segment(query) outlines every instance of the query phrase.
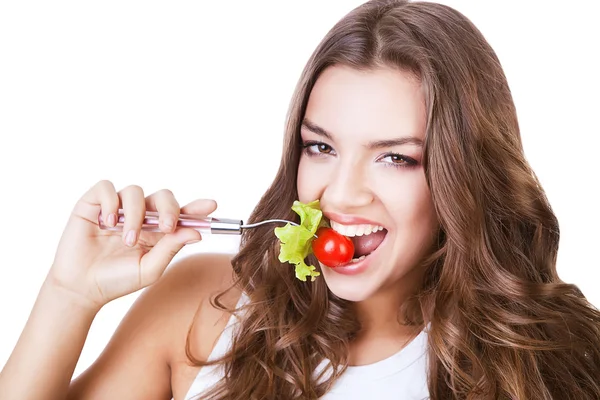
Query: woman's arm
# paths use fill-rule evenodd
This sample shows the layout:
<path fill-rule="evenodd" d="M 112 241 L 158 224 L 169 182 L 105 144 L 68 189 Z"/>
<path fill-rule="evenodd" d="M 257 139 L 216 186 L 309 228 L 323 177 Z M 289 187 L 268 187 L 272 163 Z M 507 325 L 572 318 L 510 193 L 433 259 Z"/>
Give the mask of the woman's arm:
<path fill-rule="evenodd" d="M 66 399 L 73 372 L 93 319 L 102 306 L 115 299 L 147 287 L 153 287 L 138 300 L 93 369 L 99 378 L 85 387 L 84 395 L 74 397 L 133 398 L 165 398 L 170 394 L 167 362 L 160 358 L 161 331 L 153 332 L 150 328 L 155 315 L 160 315 L 161 309 L 152 306 L 152 300 L 165 298 L 159 283 L 167 266 L 184 245 L 201 240 L 199 233 L 189 228 L 176 227 L 174 223 L 181 212 L 206 216 L 215 210 L 217 204 L 211 200 L 197 200 L 181 208 L 169 190 L 162 190 L 146 197 L 140 187 L 131 185 L 118 192 L 110 181 L 100 181 L 86 192 L 75 205 L 60 240 L 52 266 L 20 338 L 0 376 L 0 396 L 3 400 L 52 399 Z M 159 212 L 160 232 L 147 232 L 141 230 L 146 210 Z M 98 217 L 102 215 L 108 226 L 114 227 L 118 220 L 117 211 L 124 208 L 125 219 L 122 231 L 99 229 Z M 111 369 L 107 374 L 102 368 L 107 360 L 121 360 L 118 365 L 114 363 L 117 374 Z M 103 390 L 97 391 L 94 385 L 103 381 Z"/>
<path fill-rule="evenodd" d="M 73 381 L 67 399 L 95 399 L 144 400 L 182 398 L 189 388 L 190 381 L 185 383 L 173 376 L 172 360 L 184 358 L 186 337 L 200 304 L 212 308 L 207 300 L 214 292 L 230 287 L 232 274 L 228 255 L 196 254 L 174 263 L 157 283 L 145 290 L 136 301 L 118 328 L 103 352 L 93 365 Z M 194 354 L 203 359 L 207 358 L 220 332 L 214 316 L 223 314 L 212 309 L 212 313 L 204 313 L 202 320 L 196 320 L 195 324 L 202 332 L 202 343 L 206 345 Z"/>
<path fill-rule="evenodd" d="M 93 304 L 47 280 L 42 286 L 29 318 L 13 352 L 0 374 L 0 398 L 7 400 L 47 399 L 64 398 L 91 324 L 98 310 Z"/>
<path fill-rule="evenodd" d="M 174 354 L 183 354 L 186 335 L 200 304 L 210 304 L 204 300 L 215 291 L 224 289 L 231 283 L 231 272 L 228 255 L 197 254 L 174 263 L 158 282 L 145 290 L 130 309 L 101 355 L 92 365 L 70 384 L 71 378 L 96 310 L 81 302 L 71 294 L 47 283 L 43 286 L 30 318 L 11 357 L 0 375 L 0 396 L 3 400 L 54 399 L 170 399 L 173 395 L 170 362 Z M 207 343 L 212 344 L 220 332 L 216 331 L 214 318 L 208 318 L 204 331 Z M 195 355 L 206 359 L 213 346 L 202 346 L 202 351 Z M 179 393 L 187 391 L 188 387 L 179 387 Z"/>

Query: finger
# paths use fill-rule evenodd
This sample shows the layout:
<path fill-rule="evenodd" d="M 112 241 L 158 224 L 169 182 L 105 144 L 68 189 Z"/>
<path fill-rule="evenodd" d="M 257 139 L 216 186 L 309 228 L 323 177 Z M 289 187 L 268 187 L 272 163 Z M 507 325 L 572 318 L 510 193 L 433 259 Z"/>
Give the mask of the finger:
<path fill-rule="evenodd" d="M 170 190 L 164 189 L 154 193 L 146 198 L 146 209 L 150 210 L 157 211 L 159 216 L 159 227 L 163 233 L 171 233 L 175 229 L 180 212 L 180 207 L 173 194 Z"/>
<path fill-rule="evenodd" d="M 182 228 L 171 234 L 165 235 L 155 244 L 153 248 L 142 257 L 140 263 L 140 269 L 141 282 L 143 286 L 150 285 L 160 278 L 168 264 L 172 261 L 173 257 L 187 244 L 194 243 L 201 240 L 200 234 L 195 230 L 187 228 Z"/>
<path fill-rule="evenodd" d="M 110 227 L 114 227 L 117 222 L 117 214 L 119 206 L 119 198 L 112 182 L 107 180 L 103 180 L 98 182 L 93 186 L 82 196 L 81 200 L 89 205 L 95 206 L 99 205 L 100 213 L 96 207 L 92 207 L 94 215 L 88 215 L 82 211 L 85 209 L 90 211 L 90 207 L 76 207 L 75 212 L 79 214 L 86 214 L 81 216 L 93 222 L 99 222 L 101 218 L 103 223 Z"/>
<path fill-rule="evenodd" d="M 216 210 L 218 205 L 215 200 L 209 199 L 198 199 L 188 204 L 181 208 L 181 213 L 194 215 L 207 216 L 212 213 Z"/>
<path fill-rule="evenodd" d="M 146 212 L 144 194 L 141 187 L 134 185 L 130 185 L 119 192 L 119 195 L 124 213 L 123 236 L 123 240 L 126 245 L 132 247 L 137 243 Z"/>

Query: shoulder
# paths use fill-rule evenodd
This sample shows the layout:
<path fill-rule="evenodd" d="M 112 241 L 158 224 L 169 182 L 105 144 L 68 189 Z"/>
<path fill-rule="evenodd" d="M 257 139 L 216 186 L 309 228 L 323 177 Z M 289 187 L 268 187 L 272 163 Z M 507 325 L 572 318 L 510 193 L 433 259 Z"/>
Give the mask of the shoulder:
<path fill-rule="evenodd" d="M 159 282 L 160 286 L 153 289 L 155 293 L 149 295 L 156 298 L 156 302 L 162 303 L 162 299 L 167 301 L 169 305 L 159 304 L 154 305 L 155 301 L 148 301 L 148 308 L 161 307 L 162 322 L 159 327 L 164 333 L 158 345 L 166 351 L 163 356 L 171 373 L 171 385 L 174 397 L 183 399 L 200 368 L 190 363 L 188 353 L 196 360 L 206 361 L 211 353 L 231 315 L 213 306 L 211 301 L 214 296 L 231 288 L 234 282 L 234 275 L 231 264 L 232 255 L 216 254 L 198 254 L 181 260 L 173 265 Z M 234 308 L 241 295 L 240 289 L 231 289 L 220 299 L 227 308 Z"/>
<path fill-rule="evenodd" d="M 220 318 L 227 317 L 224 312 L 211 306 L 211 298 L 231 287 L 234 282 L 234 275 L 231 264 L 232 254 L 202 254 L 191 255 L 173 262 L 157 282 L 143 291 L 127 314 L 125 320 L 129 320 L 125 326 L 135 330 L 135 336 L 142 338 L 155 349 L 155 355 L 168 364 L 185 356 L 186 339 L 193 328 L 207 335 L 214 333 L 218 336 L 215 326 Z M 234 307 L 242 292 L 234 288 L 223 299 L 227 307 Z M 203 327 L 213 327 L 208 331 Z"/>
<path fill-rule="evenodd" d="M 205 339 L 211 342 L 220 335 L 218 320 L 223 318 L 225 313 L 210 306 L 210 297 L 231 287 L 234 281 L 234 275 L 231 266 L 231 255 L 217 254 L 197 254 L 173 262 L 158 282 L 144 290 L 127 313 L 107 346 L 93 365 L 76 379 L 71 386 L 70 398 L 86 398 L 92 395 L 112 393 L 116 395 L 123 388 L 129 388 L 128 396 L 133 396 L 129 382 L 137 382 L 135 396 L 147 398 L 161 398 L 162 394 L 174 393 L 178 399 L 189 384 L 192 371 L 186 357 L 186 339 L 192 326 L 198 325 Z M 223 299 L 228 307 L 242 293 L 231 289 Z M 176 373 L 175 363 L 180 367 Z"/>
<path fill-rule="evenodd" d="M 197 254 L 180 260 L 172 265 L 158 283 L 146 293 L 145 308 L 148 312 L 160 316 L 159 329 L 164 335 L 160 340 L 165 351 L 164 356 L 172 370 L 176 364 L 184 365 L 189 364 L 186 352 L 186 347 L 196 359 L 204 361 L 208 358 L 216 342 L 230 317 L 229 313 L 213 306 L 212 301 L 216 295 L 230 289 L 234 283 L 234 274 L 231 264 L 232 254 Z M 241 290 L 234 288 L 226 292 L 220 300 L 227 308 L 234 308 L 241 295 Z"/>
<path fill-rule="evenodd" d="M 211 299 L 218 294 L 230 288 L 234 282 L 234 275 L 231 265 L 232 254 L 195 254 L 173 263 L 157 283 L 140 296 L 140 302 L 144 303 L 143 307 L 146 312 L 158 317 L 156 333 L 165 335 L 161 340 L 164 345 L 166 359 L 170 361 L 180 359 L 185 352 L 186 341 L 189 332 L 191 338 L 196 337 L 199 333 L 203 336 L 219 336 L 218 321 L 227 318 L 228 314 L 212 306 Z M 232 289 L 226 293 L 222 300 L 227 307 L 234 307 L 241 293 L 238 289 Z M 194 354 L 202 358 L 206 354 Z M 192 347 L 198 340 L 191 342 Z M 211 341 L 201 340 L 206 343 Z"/>
<path fill-rule="evenodd" d="M 162 303 L 175 303 L 182 308 L 181 311 L 188 310 L 194 307 L 193 303 L 205 297 L 219 292 L 229 287 L 233 282 L 234 276 L 231 264 L 232 254 L 206 254 L 202 253 L 189 256 L 176 261 L 169 266 L 161 279 L 155 284 L 147 289 L 140 297 L 158 300 Z"/>

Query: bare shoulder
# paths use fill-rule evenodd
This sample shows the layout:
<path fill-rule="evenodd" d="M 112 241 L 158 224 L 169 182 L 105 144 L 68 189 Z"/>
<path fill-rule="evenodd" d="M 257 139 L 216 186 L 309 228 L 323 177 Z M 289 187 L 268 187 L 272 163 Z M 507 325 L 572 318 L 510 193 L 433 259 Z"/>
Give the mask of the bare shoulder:
<path fill-rule="evenodd" d="M 168 343 L 172 344 L 168 349 L 167 359 L 171 360 L 176 359 L 185 350 L 184 345 L 189 333 L 197 333 L 214 327 L 218 320 L 227 318 L 227 314 L 211 305 L 211 298 L 231 287 L 234 281 L 234 277 L 231 262 L 232 255 L 224 254 L 196 254 L 179 261 L 169 268 L 152 293 L 148 292 L 148 300 L 146 306 L 148 312 L 155 313 L 162 316 L 163 323 L 170 328 L 166 331 Z M 222 298 L 227 307 L 234 307 L 241 294 L 239 290 L 233 289 Z"/>
<path fill-rule="evenodd" d="M 224 327 L 219 324 L 220 320 L 227 319 L 224 313 L 211 306 L 210 297 L 229 288 L 233 284 L 232 255 L 220 254 L 195 254 L 172 263 L 159 281 L 142 292 L 117 329 L 104 351 L 91 367 L 71 383 L 69 399 L 98 398 L 113 395 L 117 398 L 142 398 L 151 399 L 184 398 L 197 369 L 187 362 L 186 351 L 186 340 L 189 332 L 193 344 L 203 343 L 201 347 L 193 346 L 194 356 L 200 359 L 207 358 L 213 348 L 207 345 L 214 342 Z M 231 289 L 223 299 L 227 306 L 234 306 L 241 293 Z M 136 382 L 136 390 L 132 390 L 131 382 Z"/>
<path fill-rule="evenodd" d="M 214 254 L 200 254 L 182 260 L 178 265 L 174 265 L 169 277 L 164 282 L 166 293 L 178 292 L 177 309 L 170 311 L 179 315 L 168 323 L 172 326 L 171 332 L 168 336 L 169 345 L 165 347 L 170 351 L 166 355 L 171 373 L 171 384 L 174 399 L 183 399 L 200 369 L 188 360 L 188 351 L 195 359 L 206 361 L 230 318 L 230 314 L 213 306 L 211 300 L 216 295 L 232 287 L 234 277 L 231 262 L 232 255 Z M 231 289 L 220 300 L 230 309 L 235 306 L 241 295 L 240 289 Z"/>

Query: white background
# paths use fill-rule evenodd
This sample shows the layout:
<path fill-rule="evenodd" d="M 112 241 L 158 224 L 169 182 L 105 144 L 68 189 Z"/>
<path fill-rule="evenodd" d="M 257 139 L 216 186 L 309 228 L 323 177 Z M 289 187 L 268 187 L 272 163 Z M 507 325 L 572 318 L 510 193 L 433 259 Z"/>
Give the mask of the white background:
<path fill-rule="evenodd" d="M 72 206 L 84 191 L 100 179 L 111 179 L 118 188 L 138 183 L 149 193 L 162 188 L 172 189 L 183 204 L 199 197 L 215 198 L 220 206 L 215 216 L 246 219 L 276 172 L 280 155 L 284 120 L 291 94 L 306 60 L 331 26 L 361 1 L 304 0 L 300 2 L 266 1 L 102 1 L 22 1 L 0 2 L 0 367 L 5 363 L 25 323 L 40 286 L 53 259 L 54 250 Z M 481 30 L 498 53 L 510 83 L 518 109 L 526 155 L 541 180 L 562 226 L 558 268 L 563 280 L 577 284 L 594 304 L 600 306 L 598 243 L 598 168 L 600 91 L 598 54 L 600 30 L 591 10 L 594 1 L 485 1 L 447 0 L 448 4 L 467 15 Z M 96 317 L 76 371 L 77 375 L 96 358 L 138 293 L 111 302 Z M 238 240 L 215 236 L 190 247 L 186 251 L 235 252 Z"/>

